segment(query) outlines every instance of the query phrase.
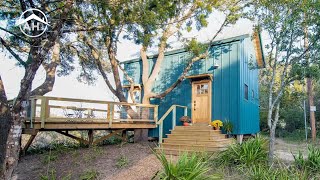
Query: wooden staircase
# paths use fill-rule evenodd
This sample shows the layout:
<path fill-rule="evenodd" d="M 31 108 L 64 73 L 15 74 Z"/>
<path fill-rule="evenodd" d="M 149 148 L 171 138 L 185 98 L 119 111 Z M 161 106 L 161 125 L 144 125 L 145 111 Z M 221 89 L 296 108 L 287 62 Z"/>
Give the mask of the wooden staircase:
<path fill-rule="evenodd" d="M 227 148 L 231 144 L 235 142 L 235 140 L 231 138 L 226 138 L 226 135 L 222 134 L 220 130 L 212 130 L 212 127 L 208 126 L 176 126 L 174 130 L 171 130 L 171 134 L 167 134 L 168 138 L 164 138 L 164 142 L 160 143 L 159 151 L 163 150 L 165 154 L 178 155 L 182 152 L 207 152 L 211 153 L 223 150 Z"/>

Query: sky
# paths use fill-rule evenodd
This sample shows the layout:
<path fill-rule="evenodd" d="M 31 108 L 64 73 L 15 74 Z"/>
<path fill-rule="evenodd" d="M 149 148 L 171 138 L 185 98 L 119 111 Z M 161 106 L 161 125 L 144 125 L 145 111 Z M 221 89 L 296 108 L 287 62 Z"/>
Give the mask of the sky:
<path fill-rule="evenodd" d="M 114 100 L 114 97 L 105 84 L 101 76 L 98 76 L 98 78 L 94 85 L 89 85 L 78 82 L 77 77 L 80 67 L 76 65 L 76 70 L 68 76 L 56 77 L 56 81 L 52 92 L 48 93 L 47 96 L 75 98 L 87 99 L 104 100 Z M 24 69 L 20 67 L 16 66 L 16 60 L 10 57 L 10 53 L 0 48 L 0 74 L 2 77 L 7 95 L 9 99 L 15 98 L 19 90 L 20 82 L 24 74 Z M 197 38 L 200 42 L 209 41 L 215 33 L 224 19 L 222 13 L 214 12 L 208 19 L 209 22 L 208 27 L 204 28 L 199 31 L 193 30 L 187 34 L 187 32 L 183 33 L 183 37 L 190 38 Z M 240 19 L 236 24 L 225 28 L 217 38 L 218 39 L 233 37 L 244 34 L 252 34 L 253 23 L 246 19 Z M 137 45 L 127 40 L 122 39 L 119 44 L 117 56 L 120 61 L 127 60 L 137 57 L 139 53 L 140 46 Z M 33 87 L 36 87 L 44 81 L 45 77 L 45 70 L 41 67 L 38 71 L 34 81 Z M 180 48 L 182 44 L 174 40 L 169 40 L 175 50 L 176 49 Z M 4 36 L 7 34 L 0 31 L 0 36 Z M 0 26 L 5 26 L 5 24 L 0 22 Z"/>

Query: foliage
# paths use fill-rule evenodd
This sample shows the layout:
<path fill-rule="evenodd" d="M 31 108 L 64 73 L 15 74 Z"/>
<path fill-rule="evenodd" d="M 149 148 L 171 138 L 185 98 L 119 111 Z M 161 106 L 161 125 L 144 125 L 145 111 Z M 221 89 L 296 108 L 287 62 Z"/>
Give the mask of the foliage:
<path fill-rule="evenodd" d="M 47 175 L 40 175 L 40 179 L 43 180 L 54 180 L 58 179 L 56 172 L 54 169 L 50 169 L 47 173 Z M 67 174 L 69 175 L 61 177 L 59 179 L 60 179 L 63 180 L 71 180 L 71 174 Z"/>
<path fill-rule="evenodd" d="M 227 133 L 228 134 L 232 133 L 233 129 L 233 123 L 229 120 L 225 120 L 223 123 L 223 128 Z"/>
<path fill-rule="evenodd" d="M 220 120 L 215 120 L 211 122 L 211 126 L 216 127 L 214 128 L 221 127 L 223 126 L 223 122 Z"/>
<path fill-rule="evenodd" d="M 105 145 L 117 145 L 122 143 L 122 139 L 119 137 L 117 136 L 113 136 L 109 138 L 101 142 L 103 143 L 100 144 Z"/>
<path fill-rule="evenodd" d="M 219 179 L 219 175 L 209 176 L 207 174 L 210 170 L 208 162 L 208 157 L 204 154 L 199 154 L 195 153 L 189 154 L 185 152 L 179 156 L 179 158 L 175 164 L 172 160 L 169 160 L 163 152 L 159 153 L 155 153 L 157 158 L 161 163 L 163 167 L 163 170 L 158 174 L 157 175 L 158 178 L 163 179 L 175 179 L 194 180 L 215 179 Z"/>
<path fill-rule="evenodd" d="M 122 155 L 117 159 L 116 163 L 116 167 L 118 168 L 122 168 L 128 165 L 129 161 L 127 157 L 123 155 Z"/>
<path fill-rule="evenodd" d="M 267 153 L 268 155 L 267 146 L 267 140 L 263 138 L 259 137 L 255 138 L 251 138 L 241 144 L 234 144 L 228 147 L 228 149 L 218 154 L 218 156 L 216 160 L 218 165 L 239 165 L 250 166 L 256 164 L 262 163 L 263 164 L 267 162 Z"/>
<path fill-rule="evenodd" d="M 89 170 L 85 171 L 80 177 L 80 180 L 92 180 L 97 179 L 97 178 L 99 174 L 96 170 Z"/>
<path fill-rule="evenodd" d="M 293 170 L 290 169 L 286 167 L 272 167 L 265 165 L 260 164 L 256 164 L 246 168 L 241 169 L 241 170 L 249 179 L 254 180 L 299 180 L 301 179 L 301 175 Z"/>
<path fill-rule="evenodd" d="M 298 155 L 293 155 L 294 157 L 294 163 L 297 168 L 302 171 L 306 172 L 307 174 L 311 174 L 320 173 L 320 149 L 313 146 L 309 146 L 308 149 L 308 154 L 306 158 L 303 156 L 301 151 L 299 151 Z"/>
<path fill-rule="evenodd" d="M 182 116 L 180 119 L 181 122 L 189 122 L 187 123 L 192 122 L 189 120 L 191 120 L 189 116 Z"/>

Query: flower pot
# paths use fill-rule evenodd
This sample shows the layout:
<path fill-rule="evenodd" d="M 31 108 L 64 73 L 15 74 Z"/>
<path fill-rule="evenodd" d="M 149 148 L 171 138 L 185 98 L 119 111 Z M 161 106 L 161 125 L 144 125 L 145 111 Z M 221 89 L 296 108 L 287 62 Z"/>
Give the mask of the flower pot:
<path fill-rule="evenodd" d="M 189 123 L 188 122 L 184 122 L 183 125 L 184 126 L 189 126 Z"/>

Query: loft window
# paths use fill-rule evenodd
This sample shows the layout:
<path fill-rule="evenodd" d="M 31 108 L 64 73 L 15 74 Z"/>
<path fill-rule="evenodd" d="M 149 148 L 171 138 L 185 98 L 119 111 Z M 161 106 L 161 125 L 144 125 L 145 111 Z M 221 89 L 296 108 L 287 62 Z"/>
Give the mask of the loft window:
<path fill-rule="evenodd" d="M 246 84 L 244 84 L 244 97 L 247 101 L 248 99 L 248 85 Z"/>

